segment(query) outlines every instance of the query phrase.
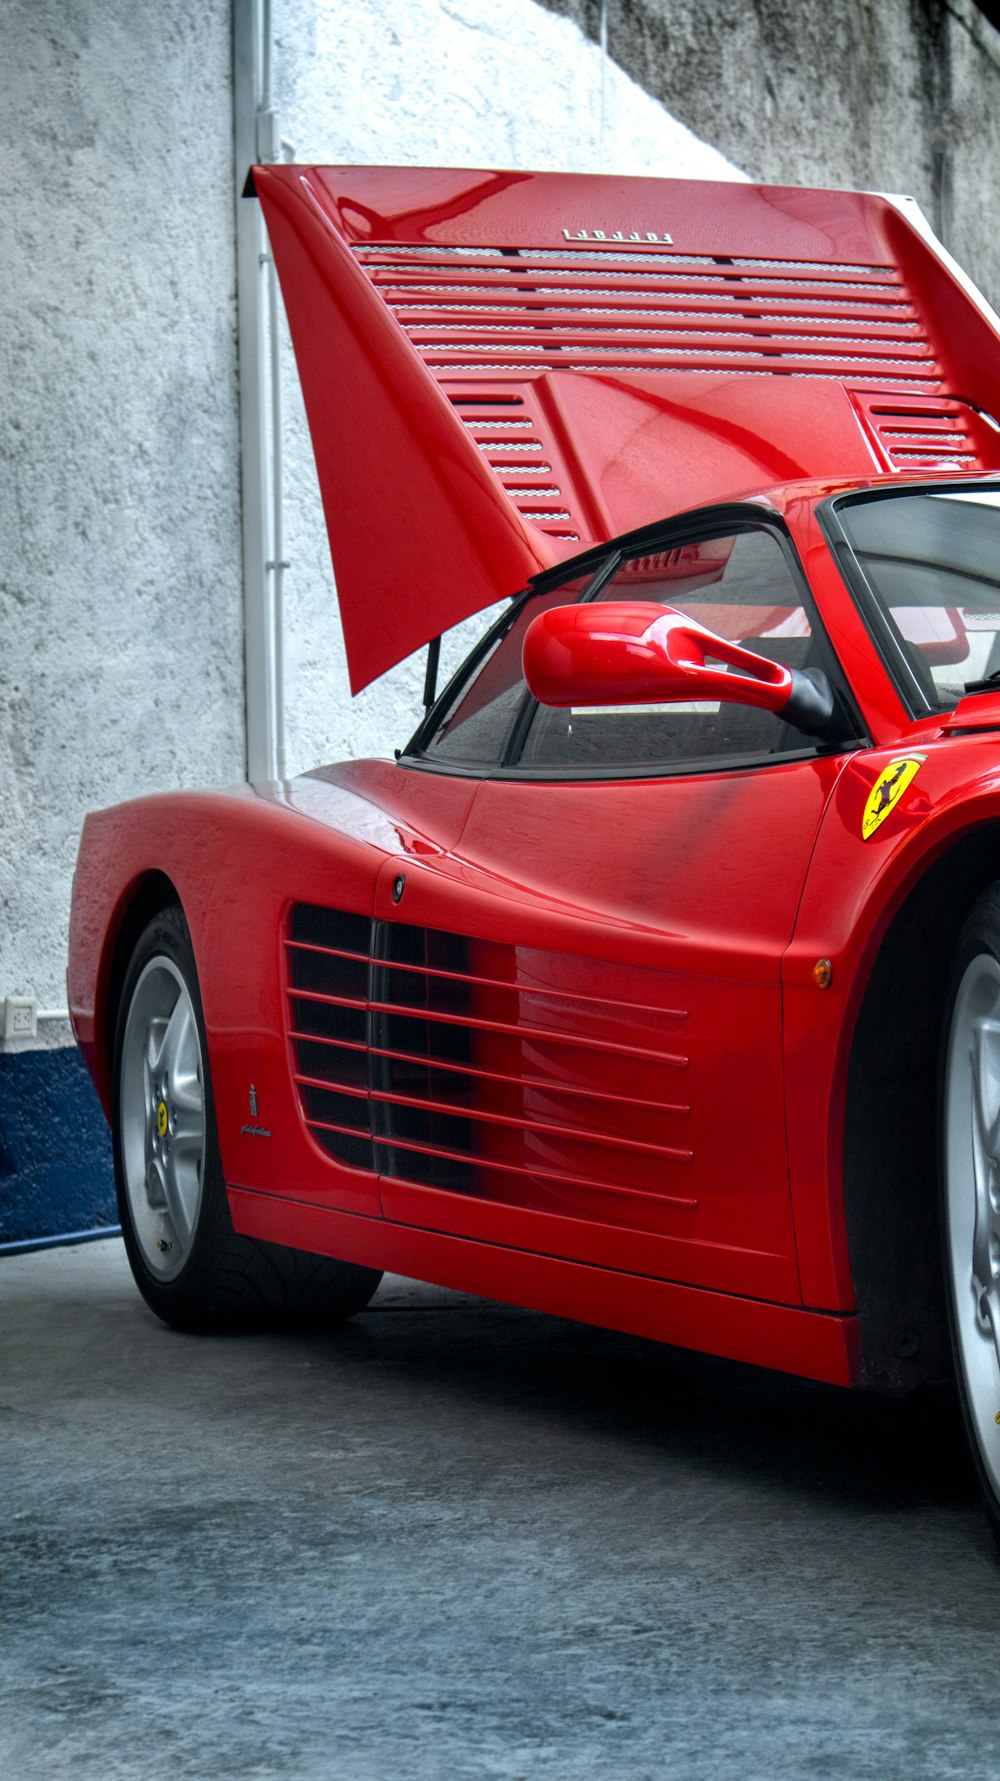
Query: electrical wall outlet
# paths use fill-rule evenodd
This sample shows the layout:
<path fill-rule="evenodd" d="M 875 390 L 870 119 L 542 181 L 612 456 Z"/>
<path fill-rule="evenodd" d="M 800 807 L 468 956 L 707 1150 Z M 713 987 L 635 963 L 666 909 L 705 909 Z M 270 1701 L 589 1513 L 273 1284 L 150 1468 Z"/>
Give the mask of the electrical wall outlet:
<path fill-rule="evenodd" d="M 37 1001 L 33 998 L 7 996 L 4 1002 L 3 1036 L 5 1040 L 36 1037 L 37 1032 Z"/>

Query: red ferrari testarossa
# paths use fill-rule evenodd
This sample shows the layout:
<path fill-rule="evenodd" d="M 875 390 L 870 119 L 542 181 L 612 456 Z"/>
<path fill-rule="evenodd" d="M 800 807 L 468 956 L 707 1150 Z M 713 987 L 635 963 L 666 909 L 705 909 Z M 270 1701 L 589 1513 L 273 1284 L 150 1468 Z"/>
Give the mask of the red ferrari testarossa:
<path fill-rule="evenodd" d="M 186 1329 L 343 1317 L 365 1304 L 384 1268 L 611 1327 L 840 1383 L 901 1392 L 956 1371 L 977 1466 L 995 1522 L 1000 1512 L 1000 523 L 1000 324 L 906 202 L 851 192 L 479 171 L 271 166 L 255 170 L 293 333 L 327 516 L 354 690 L 502 596 L 511 602 L 395 758 L 321 767 L 293 781 L 147 798 L 87 817 L 74 887 L 69 991 L 75 1031 L 113 1127 L 122 1227 L 138 1286 L 156 1312 Z"/>

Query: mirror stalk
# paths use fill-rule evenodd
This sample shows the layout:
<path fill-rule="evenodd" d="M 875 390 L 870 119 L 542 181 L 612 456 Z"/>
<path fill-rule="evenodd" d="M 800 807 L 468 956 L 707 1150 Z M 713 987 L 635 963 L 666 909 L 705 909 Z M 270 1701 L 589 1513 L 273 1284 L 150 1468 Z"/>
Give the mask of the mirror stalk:
<path fill-rule="evenodd" d="M 824 740 L 836 740 L 835 703 L 832 687 L 826 674 L 820 669 L 791 670 L 792 687 L 787 701 L 779 715 L 806 734 Z"/>

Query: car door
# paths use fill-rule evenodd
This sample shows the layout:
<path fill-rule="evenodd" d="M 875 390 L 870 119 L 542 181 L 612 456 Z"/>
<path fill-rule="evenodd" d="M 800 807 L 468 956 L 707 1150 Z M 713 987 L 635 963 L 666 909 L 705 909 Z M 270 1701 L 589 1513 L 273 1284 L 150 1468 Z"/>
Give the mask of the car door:
<path fill-rule="evenodd" d="M 819 821 L 858 725 L 841 707 L 842 747 L 819 746 L 772 715 L 731 703 L 559 710 L 535 706 L 518 679 L 516 627 L 414 755 L 407 770 L 475 773 L 481 777 L 460 844 L 441 870 L 400 871 L 389 861 L 377 886 L 380 1140 L 382 1211 L 393 1220 L 658 1277 L 788 1302 L 799 1298 L 785 1143 L 780 974 Z M 776 524 L 753 522 L 744 517 L 673 530 L 544 598 L 645 599 L 683 608 L 711 629 L 792 665 L 818 665 L 839 677 L 789 542 Z M 497 747 L 497 727 L 505 736 L 493 767 L 469 757 Z"/>

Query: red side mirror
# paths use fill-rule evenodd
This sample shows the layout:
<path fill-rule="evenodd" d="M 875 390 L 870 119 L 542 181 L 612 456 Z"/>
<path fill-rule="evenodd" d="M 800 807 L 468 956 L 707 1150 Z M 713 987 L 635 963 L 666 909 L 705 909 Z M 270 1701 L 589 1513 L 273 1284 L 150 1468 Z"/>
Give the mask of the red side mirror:
<path fill-rule="evenodd" d="M 674 703 L 700 700 L 746 704 L 780 714 L 811 735 L 828 735 L 834 708 L 832 692 L 824 675 L 794 671 L 717 636 L 674 608 L 643 602 L 596 602 L 553 608 L 536 616 L 526 631 L 523 648 L 524 673 L 530 691 L 542 703 L 555 707 Z"/>
<path fill-rule="evenodd" d="M 612 602 L 556 607 L 540 614 L 527 629 L 523 649 L 524 672 L 530 690 L 541 702 L 551 706 L 666 703 L 693 700 L 734 701 L 778 712 L 788 701 L 792 686 L 791 670 L 716 636 L 677 610 L 650 603 Z M 709 661 L 725 664 L 736 672 L 709 665 Z"/>

